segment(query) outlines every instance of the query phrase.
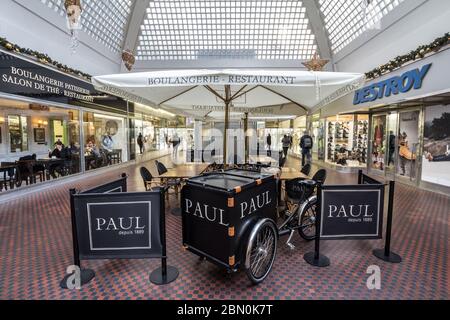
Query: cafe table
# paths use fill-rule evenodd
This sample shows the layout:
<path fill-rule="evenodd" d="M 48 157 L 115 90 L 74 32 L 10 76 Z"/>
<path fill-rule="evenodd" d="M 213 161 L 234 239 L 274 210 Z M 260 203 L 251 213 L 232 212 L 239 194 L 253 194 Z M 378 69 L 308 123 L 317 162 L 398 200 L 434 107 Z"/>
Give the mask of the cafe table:
<path fill-rule="evenodd" d="M 278 160 L 274 158 L 268 156 L 262 155 L 257 156 L 255 155 L 250 155 L 249 159 L 250 161 L 250 163 L 260 163 L 264 165 L 268 165 L 269 164 L 273 165 L 278 163 Z"/>
<path fill-rule="evenodd" d="M 280 180 L 285 181 L 297 178 L 301 178 L 308 179 L 309 177 L 301 172 L 301 171 L 295 168 L 285 167 L 284 166 L 281 170 L 280 176 Z"/>
<path fill-rule="evenodd" d="M 10 173 L 11 169 L 12 170 L 16 171 L 13 173 L 17 175 L 17 164 L 11 164 L 13 163 L 10 164 L 6 164 L 0 165 L 0 175 L 3 175 L 3 178 L 0 183 L 6 184 L 4 186 L 1 184 L 0 185 L 0 191 L 2 191 L 2 188 L 5 187 L 6 190 L 7 185 L 6 185 L 9 181 L 10 189 L 12 189 L 14 188 L 14 180 L 18 178 L 9 176 L 9 179 L 6 178 L 6 175 Z"/>
<path fill-rule="evenodd" d="M 182 180 L 197 176 L 201 174 L 208 168 L 209 164 L 201 163 L 195 163 L 191 164 L 176 165 L 172 168 L 168 168 L 167 172 L 159 176 L 160 179 L 168 179 L 172 180 L 176 179 L 180 179 Z M 182 208 L 178 207 L 171 210 L 172 214 L 176 216 L 181 216 L 181 209 Z"/>
<path fill-rule="evenodd" d="M 40 158 L 35 161 L 35 164 L 40 165 L 41 165 L 44 167 L 45 171 L 44 179 L 49 180 L 50 180 L 50 169 L 51 165 L 56 164 L 64 164 L 64 160 L 63 159 L 55 158 Z"/>
<path fill-rule="evenodd" d="M 168 168 L 167 172 L 159 176 L 159 178 L 166 179 L 187 179 L 201 174 L 207 169 L 209 165 L 204 163 L 198 164 L 193 163 L 195 164 L 187 164 L 177 165 L 172 168 Z"/>

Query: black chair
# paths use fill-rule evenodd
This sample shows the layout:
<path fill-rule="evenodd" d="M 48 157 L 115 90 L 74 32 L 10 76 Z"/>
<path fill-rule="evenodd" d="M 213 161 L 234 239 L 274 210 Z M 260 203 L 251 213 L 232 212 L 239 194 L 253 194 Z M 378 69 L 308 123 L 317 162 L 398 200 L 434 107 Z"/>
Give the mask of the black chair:
<path fill-rule="evenodd" d="M 279 167 L 282 168 L 285 166 L 287 158 L 285 157 L 281 157 L 279 161 Z"/>
<path fill-rule="evenodd" d="M 181 180 L 179 179 L 168 179 L 160 178 L 161 182 L 161 184 L 167 188 L 173 188 L 175 192 L 175 195 L 178 195 L 178 191 L 181 186 Z M 160 161 L 155 160 L 155 164 L 158 172 L 159 177 L 160 176 L 168 172 L 168 170 L 163 163 L 159 162 Z M 168 192 L 165 193 L 168 194 Z"/>
<path fill-rule="evenodd" d="M 148 169 L 144 167 L 141 167 L 140 170 L 140 174 L 143 180 L 146 191 L 151 191 L 152 189 L 152 185 L 155 185 L 160 186 L 160 183 L 156 181 L 153 180 L 153 176 L 152 175 Z"/>
<path fill-rule="evenodd" d="M 316 186 L 319 185 L 323 185 L 325 182 L 327 175 L 327 173 L 325 169 L 319 169 L 314 175 L 311 180 L 315 181 L 316 182 Z M 312 196 L 315 191 L 315 186 L 314 188 L 306 190 L 305 191 L 305 196 L 309 198 L 311 196 Z"/>
<path fill-rule="evenodd" d="M 327 177 L 327 171 L 325 169 L 321 169 L 317 171 L 312 178 L 312 180 L 316 181 L 317 183 L 322 185 L 324 184 Z"/>
<path fill-rule="evenodd" d="M 44 181 L 46 176 L 45 171 L 45 166 L 44 166 L 41 164 L 35 163 L 32 168 L 36 180 L 36 177 L 39 177 L 42 182 L 43 179 Z M 36 154 L 33 154 L 31 160 L 35 161 L 36 163 L 37 158 Z M 30 160 L 26 158 L 24 159 L 23 159 L 22 158 L 18 160 Z"/>
<path fill-rule="evenodd" d="M 168 172 L 168 171 L 164 164 L 156 160 L 155 159 L 155 163 L 158 173 L 160 176 Z"/>
<path fill-rule="evenodd" d="M 301 173 L 302 173 L 307 176 L 310 174 L 311 168 L 311 164 L 307 164 L 301 169 Z"/>
<path fill-rule="evenodd" d="M 19 185 L 24 181 L 26 182 L 26 185 L 33 184 L 37 182 L 37 177 L 39 177 L 40 182 L 44 182 L 44 172 L 40 166 L 36 166 L 36 155 L 31 155 L 33 156 L 29 156 L 21 157 L 16 163 L 18 167 L 19 175 L 20 178 Z M 35 172 L 35 165 L 37 170 Z"/>

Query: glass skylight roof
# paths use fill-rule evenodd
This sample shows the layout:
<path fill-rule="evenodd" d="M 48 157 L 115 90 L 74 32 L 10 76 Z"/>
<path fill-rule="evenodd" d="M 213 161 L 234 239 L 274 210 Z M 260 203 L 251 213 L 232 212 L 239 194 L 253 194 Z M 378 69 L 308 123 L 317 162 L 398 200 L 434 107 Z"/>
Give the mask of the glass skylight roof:
<path fill-rule="evenodd" d="M 82 0 L 83 9 L 82 18 L 82 26 L 84 31 L 97 41 L 105 46 L 113 52 L 120 52 L 122 49 L 127 21 L 130 14 L 132 4 L 132 0 Z M 42 3 L 61 16 L 65 16 L 64 0 L 41 0 Z"/>
<path fill-rule="evenodd" d="M 138 60 L 194 60 L 208 58 L 242 58 L 266 60 L 273 59 L 281 60 L 310 59 L 317 49 L 315 37 L 311 31 L 302 1 L 270 0 L 251 1 L 231 0 L 224 1 L 204 0 L 153 0 L 150 4 L 140 32 L 137 54 Z"/>
<path fill-rule="evenodd" d="M 319 0 L 320 9 L 325 18 L 324 19 L 325 26 L 328 32 L 331 45 L 331 50 L 335 53 L 337 53 L 367 30 L 378 28 L 381 19 L 387 14 L 405 0 Z"/>

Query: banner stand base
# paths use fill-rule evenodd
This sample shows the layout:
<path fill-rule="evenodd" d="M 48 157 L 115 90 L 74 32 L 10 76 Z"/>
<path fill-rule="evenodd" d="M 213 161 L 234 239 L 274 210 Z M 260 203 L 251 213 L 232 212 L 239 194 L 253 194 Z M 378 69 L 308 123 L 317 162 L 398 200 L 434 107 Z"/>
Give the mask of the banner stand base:
<path fill-rule="evenodd" d="M 319 254 L 319 258 L 317 259 L 315 259 L 315 252 L 309 252 L 304 255 L 304 260 L 309 264 L 316 267 L 327 267 L 330 265 L 330 261 L 329 258 L 321 254 Z"/>
<path fill-rule="evenodd" d="M 178 278 L 179 272 L 177 268 L 171 266 L 167 266 L 167 273 L 165 277 L 163 276 L 161 267 L 153 271 L 150 275 L 150 282 L 156 285 L 163 285 L 168 284 L 174 281 Z"/>
<path fill-rule="evenodd" d="M 95 277 L 95 273 L 93 270 L 89 269 L 81 269 L 80 272 L 80 285 L 83 286 L 87 284 Z M 67 286 L 69 278 L 73 276 L 73 274 L 67 274 L 60 283 L 60 287 L 64 289 L 68 289 L 68 286 Z"/>
<path fill-rule="evenodd" d="M 386 256 L 385 254 L 385 250 L 384 248 L 382 249 L 377 249 L 373 250 L 373 255 L 379 259 L 380 259 L 387 262 L 394 263 L 400 263 L 402 262 L 402 258 L 397 254 L 392 252 L 390 252 L 389 256 Z"/>

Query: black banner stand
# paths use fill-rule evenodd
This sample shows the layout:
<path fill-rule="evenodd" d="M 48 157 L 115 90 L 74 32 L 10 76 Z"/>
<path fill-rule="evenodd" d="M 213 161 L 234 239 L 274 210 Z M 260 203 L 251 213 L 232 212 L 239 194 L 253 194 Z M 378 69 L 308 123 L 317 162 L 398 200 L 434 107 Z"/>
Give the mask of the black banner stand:
<path fill-rule="evenodd" d="M 327 267 L 331 264 L 329 258 L 324 255 L 320 254 L 320 236 L 321 214 L 321 197 L 322 189 L 320 183 L 317 188 L 317 194 L 316 217 L 316 222 L 315 220 L 316 228 L 315 247 L 314 252 L 309 252 L 304 255 L 304 260 L 309 264 L 316 267 Z"/>
<path fill-rule="evenodd" d="M 73 245 L 74 265 L 80 267 L 80 282 L 81 286 L 82 286 L 90 282 L 95 276 L 95 272 L 90 269 L 81 269 L 81 262 L 79 256 L 78 237 L 77 233 L 75 215 L 74 200 L 74 196 L 77 192 L 76 189 L 70 189 L 70 199 L 72 230 Z M 68 283 L 69 277 L 73 277 L 73 274 L 67 274 L 60 283 L 60 287 L 64 289 L 68 289 Z"/>
<path fill-rule="evenodd" d="M 401 263 L 402 259 L 397 253 L 391 252 L 390 247 L 392 230 L 393 210 L 394 199 L 395 189 L 395 181 L 389 181 L 389 192 L 388 209 L 386 229 L 386 234 L 385 247 L 383 248 L 373 250 L 373 255 L 378 258 L 384 261 L 392 263 Z M 362 170 L 359 170 L 358 175 L 358 184 L 371 183 L 380 183 L 364 174 Z"/>
<path fill-rule="evenodd" d="M 392 228 L 393 212 L 394 195 L 395 187 L 395 182 L 390 180 L 389 185 L 389 193 L 388 212 L 387 219 L 386 234 L 385 247 L 383 248 L 373 250 L 373 255 L 378 258 L 384 261 L 392 263 L 401 263 L 402 259 L 399 255 L 391 251 L 390 248 Z"/>
<path fill-rule="evenodd" d="M 162 188 L 160 190 L 160 234 L 162 247 L 161 254 L 161 266 L 150 274 L 150 282 L 157 285 L 164 285 L 172 282 L 177 279 L 179 272 L 177 268 L 171 266 L 167 266 L 166 237 L 165 212 L 165 195 L 166 189 Z M 74 265 L 80 269 L 80 285 L 82 286 L 90 282 L 95 276 L 95 272 L 90 269 L 81 269 L 81 262 L 76 219 L 75 210 L 75 202 L 74 197 L 78 193 L 76 189 L 70 189 L 70 196 L 71 217 L 72 227 L 73 252 L 74 256 Z M 70 278 L 74 276 L 74 273 L 70 274 L 66 274 L 62 281 L 60 283 L 60 287 L 64 289 L 69 289 L 68 284 Z M 102 193 L 106 191 L 102 190 L 107 184 L 87 192 L 95 190 Z M 120 190 L 123 192 L 127 192 L 126 184 L 126 179 Z M 122 174 L 122 180 L 127 178 L 127 174 Z"/>
<path fill-rule="evenodd" d="M 151 283 L 158 285 L 163 285 L 168 284 L 176 280 L 179 274 L 178 269 L 172 266 L 167 266 L 166 240 L 166 236 L 165 215 L 165 192 L 167 191 L 162 188 L 160 193 L 161 195 L 161 211 L 160 223 L 161 237 L 162 250 L 161 267 L 152 272 L 149 279 Z"/>

